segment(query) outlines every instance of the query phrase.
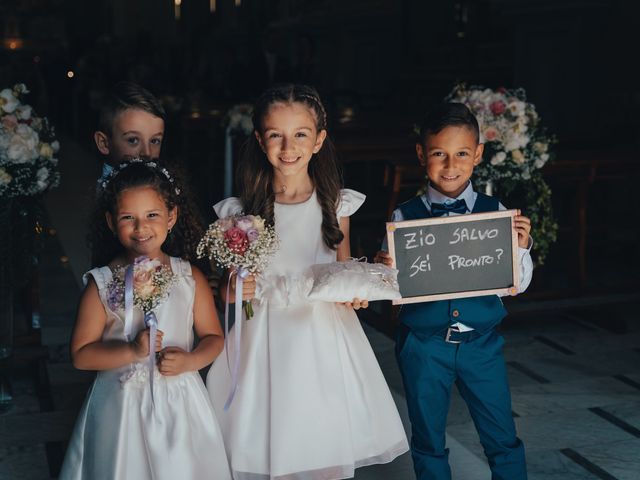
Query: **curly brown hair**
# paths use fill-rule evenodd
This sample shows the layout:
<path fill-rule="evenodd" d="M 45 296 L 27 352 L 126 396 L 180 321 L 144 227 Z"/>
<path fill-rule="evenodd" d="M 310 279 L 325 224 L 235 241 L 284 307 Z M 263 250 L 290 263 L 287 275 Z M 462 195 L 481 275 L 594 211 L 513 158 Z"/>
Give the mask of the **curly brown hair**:
<path fill-rule="evenodd" d="M 90 233 L 88 239 L 91 252 L 91 266 L 97 267 L 106 265 L 125 250 L 107 224 L 106 217 L 107 212 L 115 215 L 119 194 L 126 189 L 140 187 L 152 187 L 163 199 L 168 209 L 178 207 L 178 215 L 176 223 L 167 237 L 161 248 L 166 254 L 192 261 L 196 260 L 196 247 L 203 233 L 202 222 L 183 180 L 184 174 L 174 168 L 170 169 L 163 165 L 159 166 L 158 159 L 151 161 L 147 158 L 140 161 L 126 162 L 122 163 L 113 176 L 98 193 L 95 207 L 92 217 Z"/>
<path fill-rule="evenodd" d="M 267 223 L 274 224 L 274 211 L 275 193 L 273 189 L 273 168 L 266 157 L 254 135 L 250 135 L 242 147 L 238 167 L 238 189 L 243 206 L 248 214 L 261 215 Z M 308 173 L 316 190 L 316 194 L 322 210 L 322 233 L 324 243 L 331 249 L 336 249 L 344 237 L 339 227 L 336 210 L 342 185 L 342 176 L 334 146 L 327 136 L 320 151 L 312 156 L 308 166 Z M 318 93 L 313 87 L 302 85 L 287 84 L 271 87 L 259 97 L 254 106 L 253 117 L 254 128 L 261 135 L 264 131 L 264 120 L 271 106 L 277 103 L 301 103 L 308 107 L 316 119 L 317 132 L 327 129 L 327 115 Z"/>

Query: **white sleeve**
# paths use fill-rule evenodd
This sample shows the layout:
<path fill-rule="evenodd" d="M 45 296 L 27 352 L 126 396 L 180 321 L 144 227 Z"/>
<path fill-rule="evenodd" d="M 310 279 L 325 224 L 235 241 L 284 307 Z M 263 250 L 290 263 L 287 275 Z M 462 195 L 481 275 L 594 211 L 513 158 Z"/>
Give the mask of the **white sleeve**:
<path fill-rule="evenodd" d="M 533 267 L 532 259 L 530 253 L 531 248 L 533 244 L 533 240 L 530 235 L 527 248 L 518 247 L 518 266 L 520 270 L 519 277 L 518 294 L 523 293 L 528 287 L 532 279 Z M 506 207 L 501 203 L 499 203 L 499 210 L 506 210 Z"/>
<path fill-rule="evenodd" d="M 523 293 L 528 287 L 532 278 L 533 268 L 533 264 L 530 252 L 533 242 L 532 238 L 530 236 L 527 248 L 518 247 L 518 258 L 520 273 L 518 289 L 518 294 Z"/>
<path fill-rule="evenodd" d="M 243 209 L 242 203 L 238 197 L 229 197 L 215 204 L 213 208 L 215 212 L 219 218 L 223 218 L 241 213 Z"/>
<path fill-rule="evenodd" d="M 339 202 L 336 214 L 338 218 L 351 216 L 354 213 L 361 207 L 365 200 L 366 196 L 363 194 L 354 190 L 348 189 L 342 189 L 340 192 Z"/>

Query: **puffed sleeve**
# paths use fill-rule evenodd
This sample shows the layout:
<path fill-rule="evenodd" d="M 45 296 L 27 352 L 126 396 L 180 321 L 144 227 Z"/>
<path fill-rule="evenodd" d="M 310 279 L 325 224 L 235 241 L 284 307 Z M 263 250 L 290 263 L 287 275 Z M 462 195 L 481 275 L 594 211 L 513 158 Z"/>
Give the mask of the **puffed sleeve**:
<path fill-rule="evenodd" d="M 243 209 L 242 203 L 238 197 L 229 197 L 215 204 L 213 208 L 215 212 L 219 218 L 223 218 L 241 213 Z"/>
<path fill-rule="evenodd" d="M 358 210 L 364 202 L 366 197 L 364 194 L 350 189 L 342 189 L 340 192 L 340 198 L 337 210 L 337 218 L 350 216 Z"/>

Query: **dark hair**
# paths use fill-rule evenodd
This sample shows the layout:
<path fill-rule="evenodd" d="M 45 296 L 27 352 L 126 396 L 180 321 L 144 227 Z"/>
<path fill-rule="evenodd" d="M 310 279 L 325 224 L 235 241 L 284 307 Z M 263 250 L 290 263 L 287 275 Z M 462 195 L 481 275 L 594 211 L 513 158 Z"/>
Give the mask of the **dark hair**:
<path fill-rule="evenodd" d="M 429 134 L 437 134 L 445 128 L 451 126 L 463 126 L 469 128 L 474 134 L 478 143 L 479 139 L 479 127 L 477 119 L 465 104 L 450 102 L 448 103 L 441 103 L 430 110 L 419 125 L 419 142 L 423 144 Z"/>
<path fill-rule="evenodd" d="M 242 203 L 247 214 L 261 215 L 267 223 L 274 224 L 274 208 L 275 194 L 273 188 L 273 168 L 254 135 L 250 135 L 242 147 L 239 164 L 238 187 Z M 342 177 L 334 147 L 328 136 L 317 154 L 313 154 L 308 166 L 308 173 L 316 190 L 316 194 L 322 210 L 322 233 L 324 242 L 330 249 L 336 249 L 344 237 L 337 220 L 336 209 L 342 184 Z M 315 114 L 317 131 L 327 130 L 327 113 L 316 90 L 309 86 L 288 84 L 271 87 L 259 97 L 255 104 L 253 114 L 253 126 L 258 133 L 264 133 L 264 119 L 272 105 L 279 103 L 303 103 Z"/>
<path fill-rule="evenodd" d="M 186 190 L 180 174 L 169 170 L 165 165 L 159 165 L 146 158 L 141 161 L 125 161 L 116 172 L 98 192 L 88 240 L 91 251 L 91 263 L 93 268 L 106 265 L 125 250 L 107 224 L 105 213 L 116 214 L 118 196 L 126 189 L 140 187 L 152 187 L 163 199 L 168 209 L 178 207 L 178 219 L 162 246 L 162 251 L 169 255 L 179 257 L 189 261 L 194 261 L 196 257 L 196 248 L 203 232 L 202 223 L 194 207 L 190 194 Z"/>
<path fill-rule="evenodd" d="M 127 81 L 123 81 L 116 84 L 112 89 L 101 106 L 98 126 L 99 130 L 109 135 L 112 135 L 113 124 L 116 116 L 123 111 L 130 109 L 138 109 L 165 120 L 166 116 L 165 111 L 160 101 L 151 93 L 141 86 L 133 82 Z"/>

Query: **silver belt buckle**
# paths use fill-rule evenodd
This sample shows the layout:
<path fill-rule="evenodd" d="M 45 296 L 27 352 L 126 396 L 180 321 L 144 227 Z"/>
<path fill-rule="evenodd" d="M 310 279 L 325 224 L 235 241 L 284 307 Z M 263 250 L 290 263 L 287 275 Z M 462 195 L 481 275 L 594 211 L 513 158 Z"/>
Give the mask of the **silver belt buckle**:
<path fill-rule="evenodd" d="M 450 339 L 451 335 L 452 332 L 459 333 L 459 330 L 455 329 L 455 330 L 450 327 L 447 330 L 446 336 L 445 338 L 445 342 L 454 344 L 458 344 L 462 343 L 461 341 L 457 341 L 453 340 Z"/>

